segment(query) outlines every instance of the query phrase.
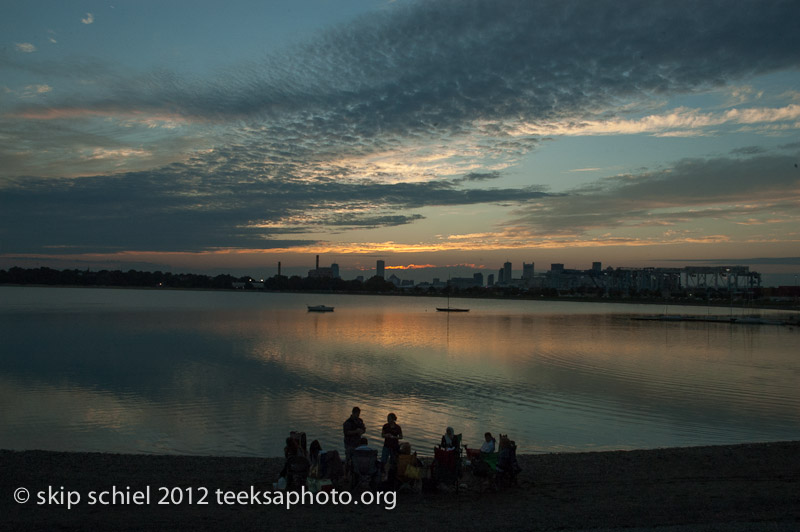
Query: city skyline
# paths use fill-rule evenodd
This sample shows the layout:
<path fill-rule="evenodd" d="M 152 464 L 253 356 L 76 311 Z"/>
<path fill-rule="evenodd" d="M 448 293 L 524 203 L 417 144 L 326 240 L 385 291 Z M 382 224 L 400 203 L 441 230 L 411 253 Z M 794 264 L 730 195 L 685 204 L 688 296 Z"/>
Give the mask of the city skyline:
<path fill-rule="evenodd" d="M 19 2 L 0 5 L 0 74 L 0 267 L 104 268 L 206 272 L 273 272 L 280 261 L 284 271 L 305 275 L 315 254 L 340 267 L 343 278 L 374 269 L 377 260 L 385 260 L 386 272 L 423 280 L 461 271 L 497 273 L 503 263 L 549 265 L 588 269 L 593 261 L 616 266 L 747 265 L 788 285 L 800 270 L 800 34 L 793 26 L 800 12 L 797 2 L 724 1 L 588 2 L 308 0 L 267 2 L 233 1 L 223 9 L 209 1 L 162 3 L 145 0 L 114 5 L 91 1 L 77 3 Z"/>
<path fill-rule="evenodd" d="M 342 269 L 334 261 L 327 267 L 324 258 L 317 255 L 315 259 L 315 267 L 307 271 L 302 267 L 283 272 L 284 276 L 336 278 L 347 280 L 366 280 L 372 277 L 380 277 L 386 280 L 394 279 L 404 282 L 404 286 L 423 284 L 445 285 L 452 280 L 460 282 L 480 278 L 479 286 L 532 286 L 531 281 L 554 273 L 572 275 L 581 274 L 598 275 L 623 270 L 662 273 L 673 275 L 685 275 L 690 272 L 700 276 L 716 274 L 724 277 L 726 272 L 736 271 L 735 275 L 742 275 L 742 270 L 758 281 L 758 285 L 768 287 L 797 286 L 800 278 L 798 274 L 777 274 L 763 273 L 746 265 L 722 261 L 702 261 L 704 265 L 694 264 L 683 266 L 634 266 L 623 264 L 606 264 L 601 261 L 592 261 L 589 265 L 556 263 L 540 264 L 522 261 L 520 267 L 514 270 L 514 263 L 509 260 L 504 261 L 499 267 L 481 266 L 470 264 L 441 267 L 430 266 L 410 268 L 388 264 L 385 260 L 377 259 L 373 268 Z M 260 279 L 274 277 L 269 268 L 257 271 L 252 277 Z M 277 276 L 282 274 L 278 267 Z"/>

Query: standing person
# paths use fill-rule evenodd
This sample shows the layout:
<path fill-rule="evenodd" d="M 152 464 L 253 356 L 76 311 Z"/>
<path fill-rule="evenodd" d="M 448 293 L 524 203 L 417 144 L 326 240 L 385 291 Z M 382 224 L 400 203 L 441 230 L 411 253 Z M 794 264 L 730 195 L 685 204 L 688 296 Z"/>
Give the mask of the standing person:
<path fill-rule="evenodd" d="M 350 465 L 352 461 L 352 454 L 354 449 L 359 446 L 361 438 L 366 432 L 364 423 L 360 417 L 360 408 L 356 406 L 352 410 L 351 416 L 343 423 L 343 430 L 346 462 L 348 472 L 350 469 Z"/>
<path fill-rule="evenodd" d="M 388 476 L 389 481 L 394 481 L 396 474 L 397 457 L 399 453 L 399 440 L 403 438 L 402 430 L 400 426 L 396 423 L 397 417 L 393 412 L 387 415 L 387 423 L 383 425 L 381 434 L 384 439 L 384 444 L 381 457 L 381 463 L 384 468 L 388 460 L 389 463 Z"/>

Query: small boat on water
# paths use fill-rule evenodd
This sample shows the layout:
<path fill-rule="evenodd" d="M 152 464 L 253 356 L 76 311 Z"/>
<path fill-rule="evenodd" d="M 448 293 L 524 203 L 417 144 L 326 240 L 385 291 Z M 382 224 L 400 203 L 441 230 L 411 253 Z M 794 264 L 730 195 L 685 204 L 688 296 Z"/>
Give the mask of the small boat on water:
<path fill-rule="evenodd" d="M 334 307 L 323 305 L 317 305 L 313 306 L 309 305 L 307 307 L 309 312 L 332 312 L 334 311 Z"/>
<path fill-rule="evenodd" d="M 447 296 L 447 307 L 436 307 L 437 312 L 468 312 L 470 309 L 450 307 L 450 288 L 449 284 L 450 282 L 448 279 Z"/>

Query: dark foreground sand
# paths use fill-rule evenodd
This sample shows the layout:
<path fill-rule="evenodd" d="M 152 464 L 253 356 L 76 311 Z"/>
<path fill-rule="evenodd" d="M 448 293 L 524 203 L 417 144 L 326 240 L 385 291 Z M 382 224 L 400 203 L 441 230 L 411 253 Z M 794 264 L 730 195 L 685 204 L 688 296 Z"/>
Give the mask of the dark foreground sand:
<path fill-rule="evenodd" d="M 0 451 L 0 529 L 5 530 L 242 530 L 374 530 L 379 531 L 402 530 L 557 530 L 610 529 L 675 531 L 700 530 L 800 530 L 800 442 L 791 442 L 639 451 L 554 454 L 522 456 L 519 486 L 479 493 L 474 479 L 464 479 L 470 486 L 459 493 L 400 493 L 393 511 L 378 505 L 284 507 L 248 504 L 251 485 L 258 491 L 271 490 L 283 462 L 279 459 L 129 455 L 32 451 Z M 89 505 L 89 492 L 109 490 L 114 486 L 130 493 L 150 487 L 150 505 Z M 39 504 L 38 491 L 47 491 L 49 485 L 58 493 L 80 495 L 81 501 L 68 510 L 65 504 Z M 215 490 L 248 492 L 247 504 L 217 504 Z M 183 488 L 184 500 L 180 505 L 158 505 L 163 487 Z M 203 493 L 200 487 L 209 489 L 208 505 L 187 504 L 187 488 L 191 488 L 195 498 Z M 15 491 L 22 486 L 30 491 L 30 500 L 22 505 L 14 501 Z"/>

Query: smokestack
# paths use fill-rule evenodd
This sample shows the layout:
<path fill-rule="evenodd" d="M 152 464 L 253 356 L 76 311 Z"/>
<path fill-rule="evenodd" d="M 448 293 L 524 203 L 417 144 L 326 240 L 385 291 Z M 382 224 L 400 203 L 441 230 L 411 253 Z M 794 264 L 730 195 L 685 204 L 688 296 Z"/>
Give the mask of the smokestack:
<path fill-rule="evenodd" d="M 316 255 L 316 269 L 319 270 L 319 255 Z"/>
<path fill-rule="evenodd" d="M 278 276 L 281 276 L 281 263 L 279 260 L 278 265 Z"/>

